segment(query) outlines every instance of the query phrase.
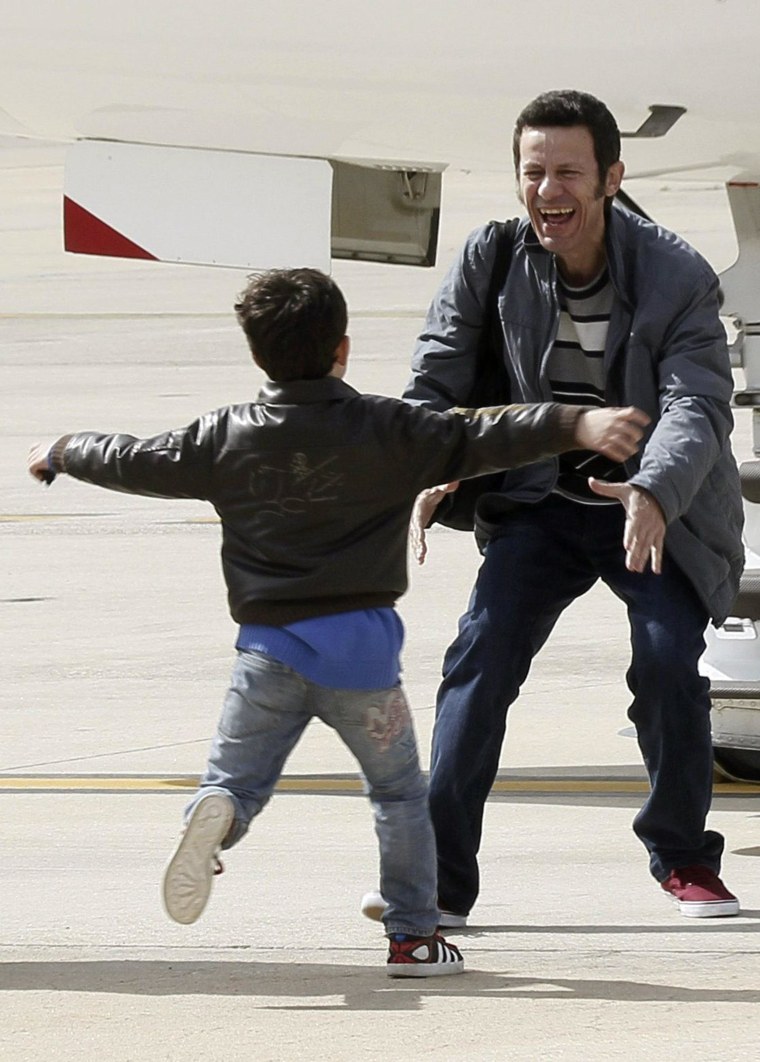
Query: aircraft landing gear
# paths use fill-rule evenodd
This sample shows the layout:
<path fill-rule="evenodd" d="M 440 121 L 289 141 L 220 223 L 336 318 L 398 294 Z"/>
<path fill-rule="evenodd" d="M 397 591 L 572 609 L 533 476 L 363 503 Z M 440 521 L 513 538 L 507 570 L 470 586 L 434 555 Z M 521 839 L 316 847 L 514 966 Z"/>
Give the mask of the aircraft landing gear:
<path fill-rule="evenodd" d="M 716 769 L 728 779 L 760 784 L 760 182 L 733 182 L 726 186 L 739 247 L 738 261 L 721 275 L 725 312 L 729 315 L 737 336 L 731 346 L 732 365 L 744 371 L 746 388 L 735 392 L 734 403 L 737 407 L 752 407 L 753 460 L 740 465 L 745 515 L 746 568 L 731 615 L 718 631 L 710 626 L 706 634 L 707 648 L 701 663 L 702 671 L 711 679 L 712 729 Z"/>

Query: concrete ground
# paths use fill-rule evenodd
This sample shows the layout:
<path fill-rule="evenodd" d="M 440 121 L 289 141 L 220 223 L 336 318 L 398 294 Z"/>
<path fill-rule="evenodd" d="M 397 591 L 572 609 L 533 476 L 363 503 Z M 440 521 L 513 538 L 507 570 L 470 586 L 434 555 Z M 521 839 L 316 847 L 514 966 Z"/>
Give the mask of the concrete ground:
<path fill-rule="evenodd" d="M 188 928 L 169 922 L 158 899 L 160 878 L 210 739 L 232 659 L 233 626 L 227 615 L 218 558 L 219 528 L 207 506 L 112 495 L 62 477 L 48 490 L 28 478 L 24 463 L 30 443 L 84 427 L 145 434 L 186 423 L 198 413 L 254 394 L 260 381 L 230 310 L 242 273 L 67 257 L 59 249 L 61 149 L 0 140 L 0 416 L 2 684 L 0 1026 L 2 1056 L 14 1059 L 143 1062 L 219 1057 L 229 1060 L 415 1060 L 419 1058 L 577 1062 L 683 1057 L 725 1062 L 756 1057 L 760 1038 L 758 958 L 760 915 L 758 788 L 717 784 L 711 826 L 726 833 L 725 879 L 743 900 L 742 916 L 727 920 L 685 920 L 659 893 L 630 825 L 646 786 L 626 715 L 627 628 L 621 606 L 600 588 L 570 608 L 541 656 L 512 715 L 497 789 L 489 802 L 482 855 L 483 888 L 469 928 L 454 939 L 466 950 L 467 975 L 404 984 L 386 979 L 382 933 L 357 913 L 361 894 L 376 883 L 377 857 L 369 809 L 358 791 L 353 763 L 329 731 L 312 725 L 290 761 L 280 791 L 228 862 L 203 919 Z M 440 265 L 431 271 L 337 263 L 335 273 L 349 300 L 354 353 L 348 380 L 361 389 L 397 395 L 406 379 L 411 345 L 437 281 L 465 232 L 482 220 L 516 212 L 501 177 L 468 174 L 447 177 Z M 479 558 L 469 537 L 436 528 L 431 534 L 429 562 L 415 571 L 401 610 L 407 625 L 406 680 L 426 764 L 440 659 L 463 608 Z M 652 182 L 630 191 L 724 268 L 733 256 L 721 191 L 704 185 L 687 192 Z M 737 414 L 737 456 L 750 456 L 748 413 Z"/>

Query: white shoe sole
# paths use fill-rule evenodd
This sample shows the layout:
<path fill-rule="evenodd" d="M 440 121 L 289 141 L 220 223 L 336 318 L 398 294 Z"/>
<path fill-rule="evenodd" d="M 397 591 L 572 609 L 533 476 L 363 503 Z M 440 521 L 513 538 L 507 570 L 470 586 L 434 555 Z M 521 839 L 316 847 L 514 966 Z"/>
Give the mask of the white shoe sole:
<path fill-rule="evenodd" d="M 197 920 L 208 902 L 215 870 L 216 854 L 234 819 L 234 807 L 230 799 L 222 794 L 211 793 L 196 804 L 186 824 L 185 829 L 164 874 L 162 893 L 165 909 L 173 920 L 182 924 L 191 924 Z"/>
<path fill-rule="evenodd" d="M 450 912 L 440 911 L 439 926 L 443 928 L 463 928 L 467 926 L 468 916 L 455 914 Z"/>
<path fill-rule="evenodd" d="M 699 902 L 680 901 L 677 897 L 669 897 L 678 907 L 681 914 L 687 917 L 701 918 L 734 916 L 740 914 L 740 905 L 738 900 L 730 900 Z"/>
<path fill-rule="evenodd" d="M 387 970 L 388 976 L 395 978 L 421 978 L 433 976 L 444 976 L 464 973 L 464 960 L 442 964 L 389 964 Z"/>
<path fill-rule="evenodd" d="M 373 891 L 364 895 L 361 901 L 360 909 L 363 916 L 374 921 L 381 922 L 388 905 L 379 891 Z M 440 912 L 438 925 L 443 928 L 464 928 L 467 924 L 467 916 L 454 914 L 450 912 Z"/>

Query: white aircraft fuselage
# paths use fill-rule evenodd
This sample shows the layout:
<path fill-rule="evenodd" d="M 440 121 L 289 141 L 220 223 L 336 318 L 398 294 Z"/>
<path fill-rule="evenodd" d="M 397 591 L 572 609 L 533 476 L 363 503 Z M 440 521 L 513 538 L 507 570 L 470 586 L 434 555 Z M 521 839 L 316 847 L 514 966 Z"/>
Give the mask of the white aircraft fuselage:
<path fill-rule="evenodd" d="M 760 27 L 755 0 L 639 0 L 629 5 L 558 1 L 488 0 L 478 5 L 450 0 L 329 0 L 318 6 L 296 0 L 236 0 L 188 5 L 177 0 L 133 0 L 128 6 L 103 0 L 37 0 L 30 4 L 6 5 L 0 37 L 0 132 L 69 140 L 88 138 L 294 156 L 436 164 L 473 169 L 512 169 L 510 131 L 516 114 L 534 95 L 551 88 L 572 87 L 592 92 L 609 105 L 623 130 L 637 130 L 652 104 L 685 106 L 686 114 L 661 141 L 628 141 L 624 151 L 629 174 L 674 172 L 732 180 L 760 175 Z"/>
<path fill-rule="evenodd" d="M 445 168 L 499 171 L 512 183 L 511 131 L 516 115 L 529 100 L 546 89 L 572 87 L 590 92 L 607 102 L 625 135 L 641 131 L 653 108 L 680 109 L 661 135 L 626 135 L 623 151 L 628 192 L 636 199 L 631 180 L 642 175 L 720 181 L 738 190 L 760 182 L 760 23 L 755 0 L 642 0 L 627 5 L 563 0 L 486 0 L 478 5 L 460 0 L 330 0 L 315 6 L 298 1 L 227 0 L 223 3 L 135 0 L 127 5 L 104 0 L 37 0 L 5 7 L 0 36 L 0 133 L 70 141 L 64 208 L 67 250 L 257 268 L 291 263 L 329 267 L 332 256 L 430 265 L 435 259 L 441 180 Z M 735 192 L 732 204 L 740 247 L 746 245 L 745 265 L 760 266 L 757 191 Z M 745 280 L 732 310 L 747 318 Z"/>

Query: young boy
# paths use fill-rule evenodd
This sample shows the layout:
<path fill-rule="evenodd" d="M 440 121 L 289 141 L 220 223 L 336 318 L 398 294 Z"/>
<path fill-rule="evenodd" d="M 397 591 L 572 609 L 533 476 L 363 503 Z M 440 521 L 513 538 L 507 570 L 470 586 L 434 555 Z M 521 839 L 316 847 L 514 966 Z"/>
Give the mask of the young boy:
<path fill-rule="evenodd" d="M 209 500 L 221 518 L 223 567 L 231 615 L 240 626 L 231 684 L 199 790 L 186 809 L 185 828 L 164 876 L 163 897 L 168 914 L 179 923 L 195 922 L 207 902 L 220 851 L 238 843 L 269 799 L 287 758 L 313 716 L 332 726 L 358 760 L 375 815 L 390 976 L 457 974 L 464 968 L 461 953 L 438 933 L 435 848 L 412 722 L 399 677 L 403 629 L 393 605 L 407 588 L 407 531 L 415 497 L 425 487 L 528 462 L 572 448 L 593 448 L 621 461 L 636 450 L 646 418 L 634 409 L 589 411 L 552 404 L 497 408 L 468 414 L 431 412 L 390 398 L 360 394 L 342 381 L 349 352 L 346 304 L 337 284 L 316 269 L 276 270 L 252 278 L 235 308 L 255 361 L 270 377 L 256 400 L 206 413 L 188 427 L 148 438 L 81 432 L 31 450 L 30 473 L 48 483 L 61 472 L 102 487 L 139 494 Z"/>

